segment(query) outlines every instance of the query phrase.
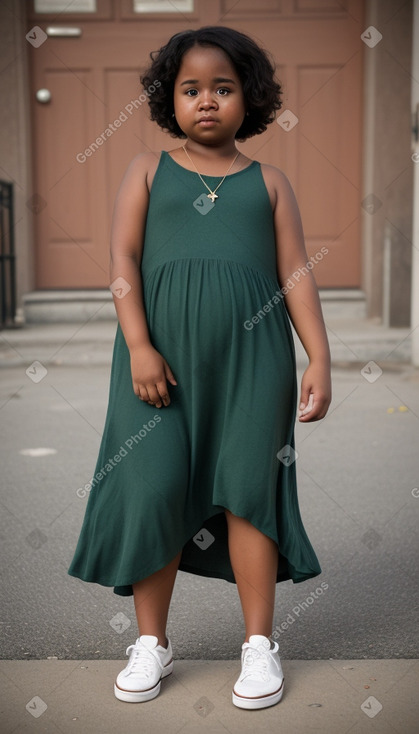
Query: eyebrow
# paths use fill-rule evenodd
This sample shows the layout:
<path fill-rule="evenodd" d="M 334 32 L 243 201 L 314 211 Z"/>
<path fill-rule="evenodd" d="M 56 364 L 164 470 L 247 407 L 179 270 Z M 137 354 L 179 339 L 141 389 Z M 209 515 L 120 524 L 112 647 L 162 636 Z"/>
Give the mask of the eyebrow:
<path fill-rule="evenodd" d="M 215 77 L 212 81 L 216 83 L 226 83 L 235 84 L 237 83 L 233 80 L 229 78 L 219 77 Z M 198 84 L 200 80 L 196 79 L 191 79 L 183 81 L 180 85 L 180 86 L 184 85 L 193 84 Z"/>

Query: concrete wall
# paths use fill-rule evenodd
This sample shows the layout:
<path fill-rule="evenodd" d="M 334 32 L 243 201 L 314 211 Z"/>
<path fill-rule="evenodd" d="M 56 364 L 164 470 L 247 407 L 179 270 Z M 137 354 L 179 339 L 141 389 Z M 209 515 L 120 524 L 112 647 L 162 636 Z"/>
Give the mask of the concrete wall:
<path fill-rule="evenodd" d="M 412 240 L 412 292 L 411 315 L 412 343 L 412 363 L 419 368 L 419 119 L 416 125 L 416 131 L 412 147 L 413 154 L 415 159 L 414 172 L 413 203 L 413 220 L 412 227 L 413 231 Z M 411 108 L 415 118 L 417 109 L 419 113 L 419 1 L 414 2 L 413 27 L 413 45 L 411 91 Z"/>
<path fill-rule="evenodd" d="M 31 168 L 30 116 L 27 50 L 25 19 L 25 0 L 3 0 L 0 5 L 0 98 L 3 102 L 0 106 L 0 179 L 14 183 L 14 222 L 17 276 L 17 290 L 18 306 L 21 305 L 22 294 L 33 289 L 34 284 L 33 275 L 34 271 L 33 244 L 33 216 L 26 203 L 32 193 Z"/>
<path fill-rule="evenodd" d="M 410 325 L 412 212 L 413 166 L 411 159 L 411 116 L 410 112 L 413 0 L 370 0 L 367 7 L 366 27 L 373 25 L 384 37 L 373 49 L 365 47 L 365 81 L 364 96 L 365 104 L 364 153 L 364 197 L 374 195 L 375 206 L 369 211 L 363 210 L 363 285 L 367 298 L 367 316 L 380 317 L 386 326 L 405 326 Z"/>

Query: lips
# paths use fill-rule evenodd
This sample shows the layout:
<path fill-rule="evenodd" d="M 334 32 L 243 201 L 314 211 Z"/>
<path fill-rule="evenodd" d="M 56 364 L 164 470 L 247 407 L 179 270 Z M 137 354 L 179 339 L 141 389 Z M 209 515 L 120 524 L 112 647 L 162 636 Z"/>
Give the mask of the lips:
<path fill-rule="evenodd" d="M 216 122 L 215 118 L 208 116 L 204 117 L 199 118 L 198 123 L 199 124 L 214 123 Z"/>

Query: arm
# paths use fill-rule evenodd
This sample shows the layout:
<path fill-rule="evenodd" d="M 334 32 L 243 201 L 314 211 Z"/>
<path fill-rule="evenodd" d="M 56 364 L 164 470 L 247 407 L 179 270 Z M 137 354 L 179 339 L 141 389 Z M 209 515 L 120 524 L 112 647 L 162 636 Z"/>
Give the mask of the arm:
<path fill-rule="evenodd" d="M 147 182 L 147 176 L 151 163 L 156 161 L 154 154 L 143 154 L 134 158 L 128 167 L 117 193 L 114 208 L 111 233 L 111 254 L 110 275 L 111 285 L 119 278 L 124 279 L 114 285 L 113 298 L 119 322 L 130 354 L 133 385 L 134 392 L 138 397 L 159 407 L 170 404 L 166 381 L 166 377 L 173 384 L 177 384 L 167 362 L 151 344 L 143 301 L 143 289 L 140 268 L 149 197 Z M 122 290 L 115 291 L 120 284 Z"/>
<path fill-rule="evenodd" d="M 317 286 L 311 271 L 301 275 L 298 281 L 291 276 L 306 265 L 308 258 L 305 247 L 303 230 L 297 202 L 291 186 L 285 175 L 276 168 L 274 174 L 271 168 L 271 176 L 275 181 L 276 201 L 274 209 L 274 219 L 277 247 L 277 268 L 279 283 L 283 288 L 290 277 L 294 285 L 284 297 L 287 309 L 292 323 L 301 341 L 309 359 L 309 364 L 302 378 L 299 421 L 304 422 L 319 420 L 325 416 L 331 401 L 330 352 Z M 311 409 L 308 405 L 310 393 L 313 401 Z"/>

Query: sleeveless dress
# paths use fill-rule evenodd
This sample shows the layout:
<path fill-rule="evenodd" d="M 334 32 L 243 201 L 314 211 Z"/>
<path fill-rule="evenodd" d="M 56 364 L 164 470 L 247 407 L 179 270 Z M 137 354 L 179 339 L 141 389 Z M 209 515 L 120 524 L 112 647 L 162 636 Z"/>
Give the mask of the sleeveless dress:
<path fill-rule="evenodd" d="M 179 570 L 235 582 L 228 549 L 228 531 L 224 508 L 247 520 L 278 544 L 278 581 L 302 582 L 322 572 L 303 525 L 298 505 L 294 441 L 297 395 L 295 353 L 291 327 L 277 277 L 275 236 L 272 209 L 259 162 L 253 161 L 248 167 L 227 176 L 218 192 L 219 198 L 212 204 L 197 174 L 184 168 L 163 150 L 151 188 L 141 267 L 145 309 L 151 342 L 169 363 L 178 385 L 167 382 L 171 403 L 158 409 L 141 400 L 133 393 L 129 354 L 121 328 L 117 326 L 111 371 L 108 409 L 95 472 L 84 493 L 89 496 L 79 539 L 68 573 L 83 580 L 113 587 L 116 595 L 132 595 L 132 584 L 163 568 L 182 550 Z M 204 176 L 212 191 L 222 178 Z"/>

